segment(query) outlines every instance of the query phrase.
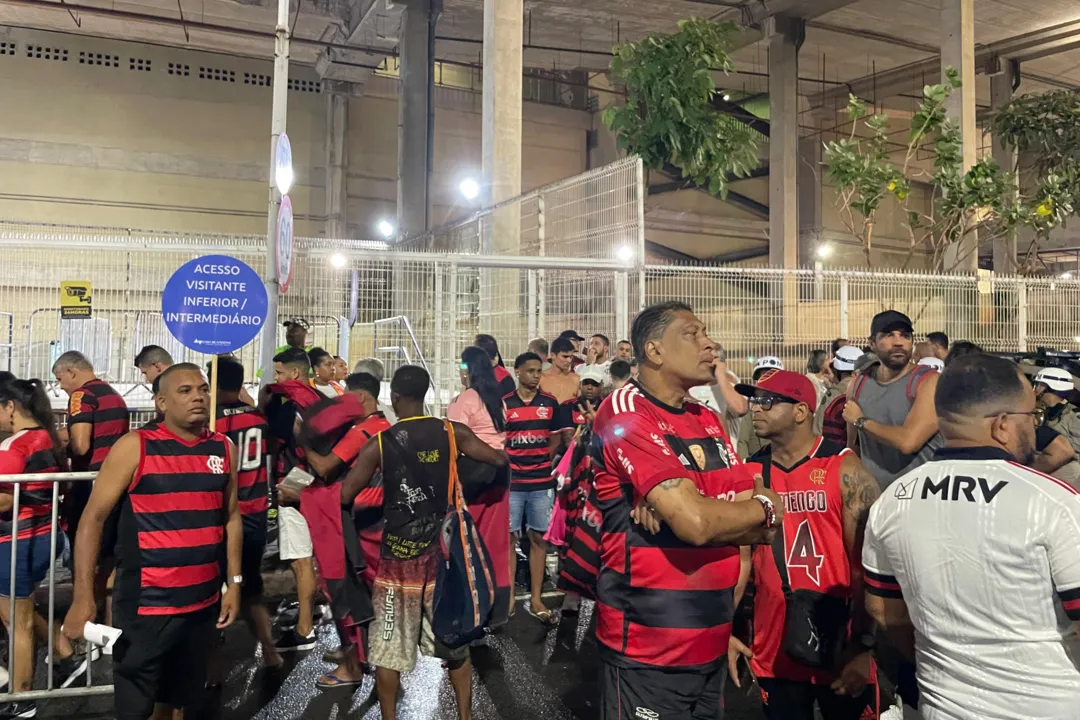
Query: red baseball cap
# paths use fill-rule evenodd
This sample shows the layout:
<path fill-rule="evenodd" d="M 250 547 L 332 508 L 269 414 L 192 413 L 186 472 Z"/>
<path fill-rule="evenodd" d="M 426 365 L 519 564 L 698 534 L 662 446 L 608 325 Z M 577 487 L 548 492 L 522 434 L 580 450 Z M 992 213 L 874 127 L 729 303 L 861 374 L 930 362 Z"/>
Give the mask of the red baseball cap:
<path fill-rule="evenodd" d="M 811 413 L 816 410 L 817 394 L 814 386 L 810 379 L 802 374 L 791 371 L 771 369 L 760 377 L 755 384 L 740 384 L 735 387 L 736 391 L 748 397 L 754 397 L 758 391 L 762 391 L 806 404 Z"/>

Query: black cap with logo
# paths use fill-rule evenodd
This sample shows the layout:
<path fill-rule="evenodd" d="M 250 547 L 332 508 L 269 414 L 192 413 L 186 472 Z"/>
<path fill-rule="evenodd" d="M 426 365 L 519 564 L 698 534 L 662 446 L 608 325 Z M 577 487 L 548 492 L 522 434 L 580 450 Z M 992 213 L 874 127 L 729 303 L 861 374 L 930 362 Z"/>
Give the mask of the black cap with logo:
<path fill-rule="evenodd" d="M 898 330 L 905 330 L 910 333 L 914 331 L 912 322 L 908 316 L 898 311 L 892 310 L 888 310 L 875 315 L 872 321 L 870 331 L 870 337 L 872 341 L 879 333 L 888 333 Z"/>

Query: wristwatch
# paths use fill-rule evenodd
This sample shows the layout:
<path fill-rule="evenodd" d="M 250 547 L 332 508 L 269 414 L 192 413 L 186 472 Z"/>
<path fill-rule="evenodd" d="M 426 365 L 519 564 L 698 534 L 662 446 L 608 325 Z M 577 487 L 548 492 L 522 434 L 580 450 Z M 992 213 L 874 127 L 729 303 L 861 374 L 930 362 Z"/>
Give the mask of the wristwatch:
<path fill-rule="evenodd" d="M 858 645 L 863 651 L 872 652 L 877 649 L 877 637 L 872 633 L 862 633 L 858 638 Z"/>
<path fill-rule="evenodd" d="M 773 527 L 776 521 L 776 514 L 774 506 L 771 500 L 765 496 L 760 494 L 753 496 L 753 499 L 759 501 L 763 507 L 765 516 L 764 525 L 766 529 Z"/>
<path fill-rule="evenodd" d="M 227 582 L 230 585 L 238 585 L 236 586 L 242 585 L 243 579 L 243 575 L 232 576 L 228 577 Z"/>
<path fill-rule="evenodd" d="M 868 421 L 868 418 L 865 416 L 861 416 L 853 423 L 854 427 L 858 430 L 862 430 Z"/>

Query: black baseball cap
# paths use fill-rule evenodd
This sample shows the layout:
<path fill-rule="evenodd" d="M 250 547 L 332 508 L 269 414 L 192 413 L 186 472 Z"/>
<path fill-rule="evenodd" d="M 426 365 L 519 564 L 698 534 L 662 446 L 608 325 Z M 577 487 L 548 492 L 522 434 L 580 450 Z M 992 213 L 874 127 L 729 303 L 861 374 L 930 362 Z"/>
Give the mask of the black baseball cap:
<path fill-rule="evenodd" d="M 572 330 L 566 330 L 561 333 L 559 337 L 567 338 L 576 341 L 583 341 L 585 338 L 579 335 L 576 331 Z"/>
<path fill-rule="evenodd" d="M 898 329 L 905 330 L 909 332 L 913 332 L 913 326 L 912 322 L 908 316 L 898 311 L 892 310 L 888 310 L 877 314 L 873 317 L 870 330 L 870 338 L 874 339 L 878 333 L 888 333 Z"/>

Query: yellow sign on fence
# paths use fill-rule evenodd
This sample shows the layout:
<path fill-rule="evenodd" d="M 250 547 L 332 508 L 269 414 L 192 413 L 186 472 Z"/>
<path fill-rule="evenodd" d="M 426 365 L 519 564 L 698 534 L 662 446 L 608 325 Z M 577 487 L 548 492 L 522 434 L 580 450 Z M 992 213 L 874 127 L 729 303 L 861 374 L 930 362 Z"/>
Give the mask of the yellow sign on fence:
<path fill-rule="evenodd" d="M 90 281 L 60 281 L 60 310 L 62 319 L 83 319 L 92 317 L 92 290 Z"/>

